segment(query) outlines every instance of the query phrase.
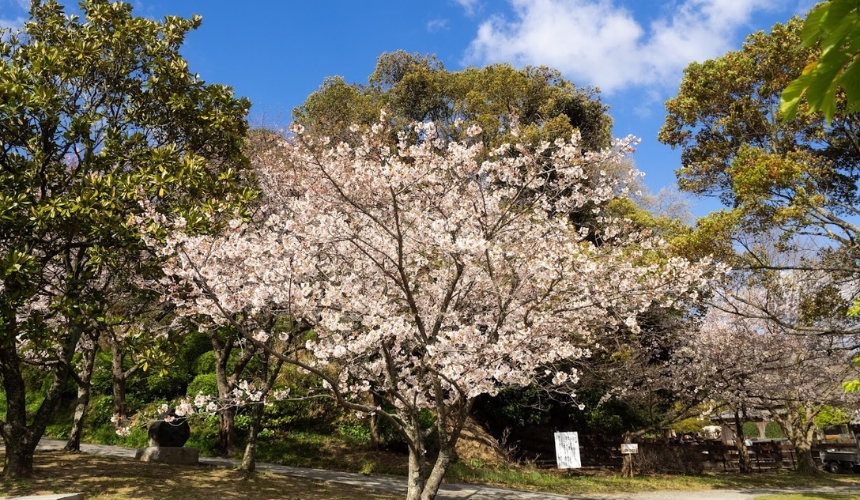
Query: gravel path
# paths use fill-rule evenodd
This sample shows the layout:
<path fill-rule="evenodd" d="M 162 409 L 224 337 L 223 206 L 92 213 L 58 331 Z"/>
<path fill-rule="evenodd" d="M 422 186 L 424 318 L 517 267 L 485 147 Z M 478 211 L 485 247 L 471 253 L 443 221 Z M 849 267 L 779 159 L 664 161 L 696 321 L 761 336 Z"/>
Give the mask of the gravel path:
<path fill-rule="evenodd" d="M 860 489 L 849 487 L 827 487 L 811 489 L 775 490 L 771 489 L 739 490 L 669 491 L 634 493 L 592 494 L 572 496 L 530 492 L 486 486 L 461 484 L 444 484 L 437 498 L 444 500 L 464 499 L 469 500 L 751 500 L 761 495 L 790 492 L 795 493 L 855 493 L 860 500 Z M 382 475 L 366 475 L 317 469 L 292 467 L 257 462 L 257 470 L 290 476 L 334 483 L 354 485 L 399 494 L 406 493 L 406 483 L 402 478 Z M 81 444 L 82 452 L 100 455 L 130 458 L 134 458 L 136 449 L 105 445 Z M 220 458 L 200 457 L 200 464 L 227 467 L 237 467 L 240 461 Z M 41 439 L 38 449 L 44 450 L 58 450 L 63 448 L 65 441 L 48 439 Z"/>

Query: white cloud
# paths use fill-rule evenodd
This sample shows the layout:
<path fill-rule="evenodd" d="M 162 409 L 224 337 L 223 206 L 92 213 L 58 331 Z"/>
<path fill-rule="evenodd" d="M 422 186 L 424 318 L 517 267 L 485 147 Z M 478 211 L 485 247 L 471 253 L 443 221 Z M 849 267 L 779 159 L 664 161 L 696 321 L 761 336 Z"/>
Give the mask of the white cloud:
<path fill-rule="evenodd" d="M 475 11 L 476 6 L 478 5 L 480 0 L 453 0 L 458 4 L 465 10 L 468 15 L 472 15 Z"/>
<path fill-rule="evenodd" d="M 448 26 L 448 19 L 434 19 L 427 22 L 426 26 L 427 32 L 433 33 L 442 30 L 446 30 Z"/>
<path fill-rule="evenodd" d="M 30 4 L 29 0 L 0 0 L 0 7 L 6 10 L 7 16 L 1 17 L 0 18 L 0 28 L 7 28 L 15 30 L 21 28 L 28 18 L 27 18 L 26 14 L 29 10 Z M 7 15 L 12 13 L 8 11 L 20 11 L 20 13 L 13 16 L 9 16 Z"/>
<path fill-rule="evenodd" d="M 10 19 L 4 18 L 0 18 L 0 29 L 9 29 L 16 30 L 22 27 L 28 18 L 20 17 Z"/>
<path fill-rule="evenodd" d="M 730 49 L 738 29 L 749 22 L 754 11 L 774 6 L 779 0 L 679 0 L 666 9 L 667 14 L 653 21 L 645 29 L 632 13 L 612 0 L 510 0 L 513 6 L 513 20 L 495 16 L 482 23 L 467 52 L 466 63 L 509 62 L 516 65 L 547 65 L 559 69 L 576 82 L 600 86 L 606 93 L 634 86 L 675 86 L 683 68 L 692 61 L 700 61 L 720 55 Z"/>

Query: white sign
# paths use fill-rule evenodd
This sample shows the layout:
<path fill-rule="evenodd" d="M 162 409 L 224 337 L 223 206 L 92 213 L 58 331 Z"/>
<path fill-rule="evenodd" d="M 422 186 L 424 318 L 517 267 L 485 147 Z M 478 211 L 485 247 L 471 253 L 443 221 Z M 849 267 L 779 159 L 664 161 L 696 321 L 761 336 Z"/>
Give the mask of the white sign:
<path fill-rule="evenodd" d="M 624 454 L 638 454 L 638 444 L 634 443 L 622 443 L 621 446 L 621 453 Z"/>
<path fill-rule="evenodd" d="M 582 467 L 577 432 L 558 432 L 554 433 L 557 465 L 559 469 L 578 468 Z"/>

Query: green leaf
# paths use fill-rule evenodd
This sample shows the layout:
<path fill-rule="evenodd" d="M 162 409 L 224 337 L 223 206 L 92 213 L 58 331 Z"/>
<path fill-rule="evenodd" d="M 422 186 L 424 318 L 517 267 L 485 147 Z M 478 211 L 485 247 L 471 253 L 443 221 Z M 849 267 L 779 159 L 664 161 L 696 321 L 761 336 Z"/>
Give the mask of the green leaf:
<path fill-rule="evenodd" d="M 825 3 L 821 3 L 812 9 L 808 14 L 803 26 L 802 37 L 802 43 L 804 46 L 811 47 L 815 45 L 821 36 L 821 25 L 823 17 L 826 15 L 829 9 L 829 4 Z"/>

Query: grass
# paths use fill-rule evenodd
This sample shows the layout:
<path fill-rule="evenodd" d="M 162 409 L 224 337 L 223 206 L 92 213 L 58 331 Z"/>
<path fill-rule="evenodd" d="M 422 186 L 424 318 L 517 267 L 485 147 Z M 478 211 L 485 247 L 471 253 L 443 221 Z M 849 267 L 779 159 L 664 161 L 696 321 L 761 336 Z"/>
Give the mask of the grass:
<path fill-rule="evenodd" d="M 745 476 L 734 473 L 710 473 L 699 476 L 663 475 L 638 476 L 630 479 L 620 477 L 616 470 L 578 470 L 569 472 L 550 469 L 544 470 L 526 467 L 495 467 L 489 466 L 475 467 L 462 463 L 457 463 L 450 468 L 446 478 L 449 482 L 481 484 L 564 494 L 577 494 L 671 490 L 693 491 L 711 489 L 772 489 L 856 486 L 860 490 L 860 475 L 835 475 L 825 474 L 812 478 L 800 476 L 790 471 L 778 471 L 760 472 Z"/>
<path fill-rule="evenodd" d="M 250 478 L 240 471 L 202 466 L 194 467 L 177 467 L 118 458 L 60 452 L 36 452 L 35 478 L 0 483 L 0 496 L 12 496 L 76 492 L 86 493 L 89 500 L 117 500 L 126 498 L 188 500 L 203 498 L 243 499 L 362 500 L 392 500 L 401 496 L 339 484 L 335 485 L 259 472 Z M 528 467 L 498 467 L 457 463 L 449 471 L 445 481 L 477 483 L 564 494 L 578 494 L 672 490 L 697 490 L 723 488 L 756 489 L 804 488 L 860 485 L 860 475 L 825 475 L 809 479 L 786 471 L 761 473 L 745 476 L 734 474 L 712 474 L 700 476 L 652 476 L 623 479 L 615 471 L 597 470 L 569 472 L 554 470 L 540 470 Z M 755 500 L 860 500 L 858 495 L 816 494 L 768 495 Z M 339 469 L 353 468 L 365 474 L 377 474 L 380 466 L 374 461 L 359 462 L 358 456 L 366 458 L 372 453 L 364 452 L 344 461 L 350 467 L 335 467 Z M 339 448 L 338 442 L 314 438 L 320 452 L 327 454 Z"/>
<path fill-rule="evenodd" d="M 37 476 L 35 480 L 0 485 L 0 496 L 84 490 L 89 499 L 103 500 L 125 498 L 173 498 L 179 500 L 195 498 L 260 498 L 345 499 L 356 500 L 398 498 L 381 493 L 339 485 L 335 487 L 325 484 L 264 474 L 246 480 L 241 472 L 203 467 L 179 468 L 104 457 L 53 452 L 37 454 Z M 522 466 L 495 466 L 473 461 L 452 464 L 446 476 L 446 482 L 484 484 L 520 489 L 565 494 L 591 494 L 672 490 L 690 491 L 727 488 L 753 491 L 797 488 L 856 487 L 860 492 L 860 474 L 822 474 L 814 478 L 803 477 L 786 470 L 755 473 L 747 476 L 731 473 L 710 473 L 700 476 L 656 475 L 622 478 L 613 469 L 580 469 L 569 471 Z M 258 461 L 360 473 L 372 476 L 380 474 L 406 475 L 406 454 L 373 450 L 365 442 L 340 436 L 296 432 L 283 434 L 262 444 L 259 449 Z M 860 500 L 860 497 L 835 494 L 825 495 L 775 496 L 761 497 L 767 500 Z"/>
<path fill-rule="evenodd" d="M 297 432 L 280 434 L 277 438 L 259 444 L 257 456 L 257 461 L 300 467 L 318 468 L 350 472 L 401 475 L 405 476 L 407 472 L 407 458 L 405 454 L 389 451 L 378 451 L 371 448 L 368 443 L 343 436 Z"/>
<path fill-rule="evenodd" d="M 494 466 L 474 461 L 469 463 L 459 462 L 452 465 L 446 475 L 446 482 L 484 484 L 519 489 L 567 494 L 658 491 L 664 490 L 749 489 L 765 488 L 769 489 L 841 486 L 857 486 L 860 490 L 860 475 L 854 474 L 835 475 L 825 474 L 813 478 L 803 477 L 786 470 L 759 472 L 746 476 L 733 473 L 710 473 L 700 476 L 666 475 L 639 476 L 629 479 L 620 477 L 617 470 L 605 469 L 579 469 L 575 471 L 562 471 L 555 469 L 541 469 L 531 466 Z M 406 454 L 372 450 L 365 441 L 354 440 L 344 436 L 297 432 L 283 434 L 259 447 L 258 461 L 295 466 L 354 472 L 370 475 L 381 474 L 406 475 Z"/>
<path fill-rule="evenodd" d="M 33 478 L 0 483 L 0 496 L 15 496 L 83 492 L 88 500 L 123 500 L 131 498 L 142 500 L 197 500 L 204 498 L 235 500 L 250 498 L 258 500 L 396 500 L 402 496 L 379 492 L 343 484 L 332 484 L 265 473 L 259 473 L 249 478 L 241 471 L 203 466 L 191 467 L 178 467 L 119 458 L 60 452 L 37 452 L 35 459 L 35 473 Z"/>
<path fill-rule="evenodd" d="M 860 495 L 854 495 L 818 493 L 804 493 L 802 494 L 788 494 L 768 495 L 757 497 L 753 500 L 860 500 Z"/>

